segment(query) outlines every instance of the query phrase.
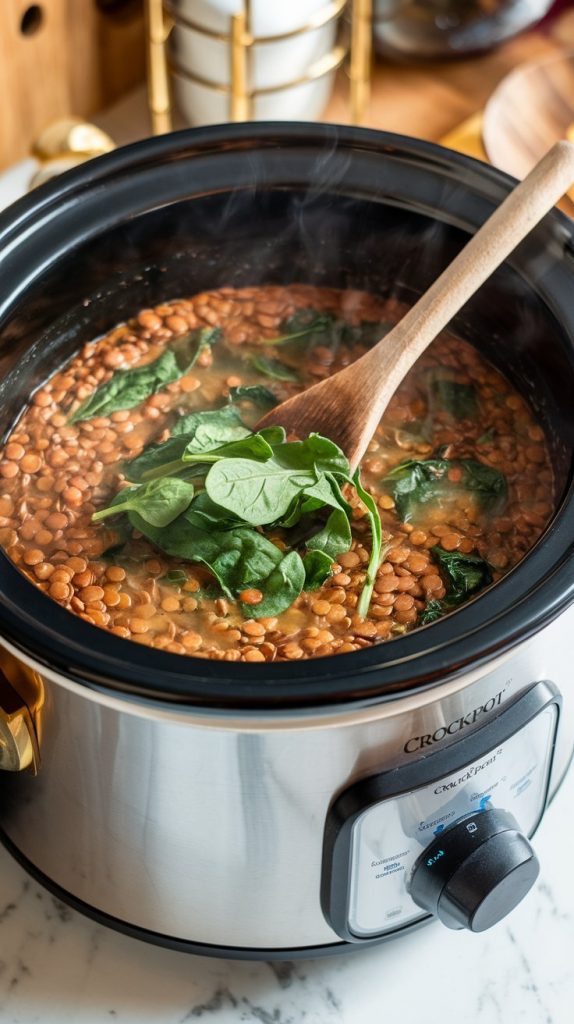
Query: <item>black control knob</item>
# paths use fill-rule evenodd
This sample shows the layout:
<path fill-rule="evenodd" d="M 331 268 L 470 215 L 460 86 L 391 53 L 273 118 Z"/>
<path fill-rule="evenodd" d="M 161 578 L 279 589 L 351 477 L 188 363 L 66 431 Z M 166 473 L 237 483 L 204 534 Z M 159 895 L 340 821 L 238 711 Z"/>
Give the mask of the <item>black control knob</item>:
<path fill-rule="evenodd" d="M 419 906 L 437 916 L 447 926 L 454 929 L 467 928 L 474 932 L 484 931 L 506 916 L 522 899 L 533 885 L 539 872 L 539 863 L 527 838 L 520 832 L 518 824 L 511 814 L 502 810 L 492 809 L 471 814 L 444 830 L 416 861 L 410 881 L 410 895 Z"/>

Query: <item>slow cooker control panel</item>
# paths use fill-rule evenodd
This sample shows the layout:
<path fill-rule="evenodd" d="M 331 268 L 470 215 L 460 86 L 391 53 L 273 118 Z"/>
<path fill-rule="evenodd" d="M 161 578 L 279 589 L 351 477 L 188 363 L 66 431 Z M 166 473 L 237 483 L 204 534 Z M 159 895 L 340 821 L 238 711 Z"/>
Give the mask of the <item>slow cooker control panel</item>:
<path fill-rule="evenodd" d="M 495 923 L 517 904 L 532 885 L 538 873 L 538 862 L 529 841 L 541 818 L 546 804 L 561 698 L 551 683 L 539 682 L 473 734 L 421 760 L 362 779 L 341 793 L 330 808 L 325 829 L 322 892 L 322 908 L 334 931 L 349 942 L 371 940 L 410 926 L 434 913 L 448 927 L 480 931 Z"/>

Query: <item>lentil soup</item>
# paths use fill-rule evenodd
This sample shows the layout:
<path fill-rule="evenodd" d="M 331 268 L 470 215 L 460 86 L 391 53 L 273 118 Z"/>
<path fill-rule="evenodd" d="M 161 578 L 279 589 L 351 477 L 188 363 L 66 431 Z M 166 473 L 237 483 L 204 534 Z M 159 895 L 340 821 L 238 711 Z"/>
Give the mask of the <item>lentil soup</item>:
<path fill-rule="evenodd" d="M 232 462 L 266 467 L 269 448 L 274 460 L 282 439 L 251 433 L 264 410 L 357 359 L 404 310 L 397 302 L 358 292 L 294 285 L 216 290 L 148 309 L 86 346 L 35 393 L 0 452 L 0 542 L 16 566 L 48 596 L 88 622 L 136 642 L 183 655 L 243 662 L 287 661 L 348 652 L 385 641 L 454 610 L 514 567 L 541 535 L 553 511 L 553 474 L 544 434 L 523 398 L 471 345 L 446 334 L 435 341 L 410 372 L 389 405 L 361 467 L 362 493 L 346 478 L 341 456 L 331 453 L 318 478 L 314 461 L 311 490 L 302 488 L 273 521 L 239 513 L 233 495 L 225 508 L 213 503 L 209 482 Z M 284 488 L 311 470 L 301 462 L 285 476 Z M 227 538 L 225 551 L 210 555 L 215 539 Z"/>

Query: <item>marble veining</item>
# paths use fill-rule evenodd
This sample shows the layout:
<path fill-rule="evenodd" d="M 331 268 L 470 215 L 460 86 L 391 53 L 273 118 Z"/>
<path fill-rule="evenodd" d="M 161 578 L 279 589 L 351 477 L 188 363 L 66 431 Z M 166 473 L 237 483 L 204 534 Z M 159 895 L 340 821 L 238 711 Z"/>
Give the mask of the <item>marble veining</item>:
<path fill-rule="evenodd" d="M 4 850 L 0 850 L 0 1024 L 175 1024 L 240 1024 L 420 1024 L 442 1024 L 446 1020 L 458 1024 L 569 1024 L 573 1020 L 574 990 L 574 833 L 569 816 L 574 805 L 574 774 L 572 770 L 550 808 L 534 842 L 542 863 L 542 876 L 535 889 L 512 915 L 484 935 L 451 932 L 437 924 L 374 949 L 328 959 L 249 963 L 206 959 L 157 948 L 109 931 L 82 917 L 33 882 Z"/>

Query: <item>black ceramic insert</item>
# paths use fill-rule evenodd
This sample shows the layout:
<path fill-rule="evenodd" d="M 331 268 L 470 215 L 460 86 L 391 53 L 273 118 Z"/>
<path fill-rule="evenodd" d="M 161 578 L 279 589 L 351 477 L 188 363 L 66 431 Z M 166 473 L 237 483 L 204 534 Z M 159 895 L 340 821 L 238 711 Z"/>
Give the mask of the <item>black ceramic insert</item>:
<path fill-rule="evenodd" d="M 384 133 L 325 125 L 246 124 L 184 131 L 120 149 L 72 171 L 15 204 L 0 217 L 0 437 L 6 433 L 30 393 L 79 346 L 146 306 L 211 287 L 297 281 L 367 289 L 409 300 L 418 296 L 510 190 L 512 179 L 488 167 L 430 144 Z M 0 552 L 0 634 L 22 651 L 87 685 L 167 700 L 224 708 L 266 708 L 387 699 L 428 686 L 500 652 L 541 628 L 574 598 L 574 519 L 569 479 L 574 430 L 570 399 L 574 382 L 573 227 L 567 219 L 555 213 L 546 219 L 458 316 L 453 328 L 503 370 L 535 407 L 550 435 L 563 503 L 552 526 L 523 563 L 486 594 L 442 621 L 386 644 L 344 656 L 280 665 L 242 665 L 185 658 L 129 644 L 76 618 L 41 593 Z"/>

